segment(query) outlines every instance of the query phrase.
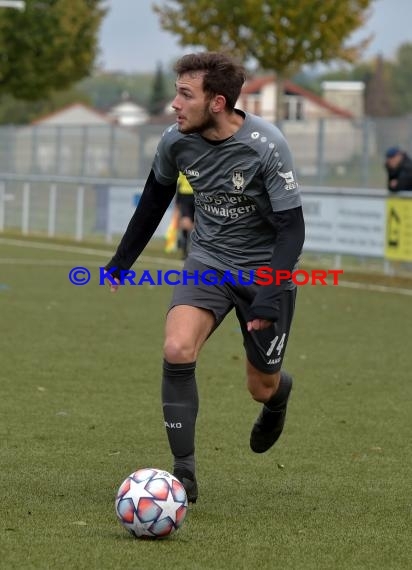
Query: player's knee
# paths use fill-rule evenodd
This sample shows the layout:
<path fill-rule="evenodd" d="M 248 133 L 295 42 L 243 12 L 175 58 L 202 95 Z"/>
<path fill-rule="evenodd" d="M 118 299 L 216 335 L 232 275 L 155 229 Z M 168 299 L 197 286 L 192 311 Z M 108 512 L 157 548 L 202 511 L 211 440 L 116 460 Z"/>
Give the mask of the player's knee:
<path fill-rule="evenodd" d="M 165 360 L 171 363 L 175 363 L 194 362 L 197 356 L 195 347 L 190 342 L 174 337 L 166 338 L 164 345 L 164 356 Z"/>

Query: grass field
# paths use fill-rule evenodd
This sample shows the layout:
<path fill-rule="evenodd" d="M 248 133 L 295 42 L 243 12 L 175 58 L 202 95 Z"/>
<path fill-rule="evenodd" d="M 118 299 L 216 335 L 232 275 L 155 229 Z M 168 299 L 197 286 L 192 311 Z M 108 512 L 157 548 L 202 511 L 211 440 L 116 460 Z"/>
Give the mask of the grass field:
<path fill-rule="evenodd" d="M 0 238 L 0 325 L 1 329 L 0 410 L 0 569 L 212 569 L 289 569 L 294 570 L 411 569 L 412 554 L 411 368 L 410 329 L 412 306 L 410 282 L 382 282 L 373 290 L 372 277 L 352 278 L 352 285 L 301 287 L 285 367 L 296 377 L 284 433 L 277 445 L 265 455 L 254 455 L 248 448 L 249 432 L 259 408 L 245 390 L 241 335 L 235 317 L 230 315 L 206 346 L 198 362 L 200 409 L 197 431 L 199 502 L 190 509 L 182 530 L 164 541 L 141 541 L 131 538 L 120 526 L 114 514 L 114 496 L 119 484 L 131 471 L 144 466 L 172 468 L 159 404 L 163 323 L 171 292 L 170 287 L 123 287 L 116 296 L 98 284 L 98 267 L 107 261 L 111 248 L 102 245 L 87 249 L 69 244 Z M 68 283 L 68 270 L 78 264 L 93 271 L 90 284 L 79 288 Z M 137 268 L 158 269 L 177 266 L 174 259 L 164 265 L 148 252 Z"/>

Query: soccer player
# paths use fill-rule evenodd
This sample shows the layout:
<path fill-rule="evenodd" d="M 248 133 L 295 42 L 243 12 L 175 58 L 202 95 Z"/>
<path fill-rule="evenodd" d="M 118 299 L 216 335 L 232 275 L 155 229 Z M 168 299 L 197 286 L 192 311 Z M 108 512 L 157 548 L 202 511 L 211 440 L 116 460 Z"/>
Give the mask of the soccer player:
<path fill-rule="evenodd" d="M 143 194 L 114 256 L 106 266 L 112 292 L 118 290 L 122 273 L 129 269 L 144 249 L 174 197 L 179 170 L 185 174 L 194 191 L 196 214 L 191 250 L 183 268 L 189 277 L 175 287 L 165 326 L 162 396 L 164 420 L 170 448 L 174 458 L 174 474 L 184 485 L 190 502 L 197 502 L 198 490 L 195 469 L 195 426 L 198 409 L 198 395 L 195 376 L 196 361 L 203 344 L 234 307 L 241 327 L 246 356 L 247 387 L 253 399 L 263 405 L 251 430 L 250 448 L 257 453 L 265 452 L 277 441 L 283 430 L 288 400 L 292 386 L 292 377 L 281 369 L 294 311 L 296 288 L 290 280 L 267 286 L 241 279 L 224 280 L 213 286 L 198 277 L 208 270 L 214 270 L 218 276 L 239 275 L 266 266 L 267 276 L 281 270 L 293 272 L 304 243 L 304 222 L 299 191 L 290 150 L 280 130 L 258 117 L 234 108 L 246 77 L 244 68 L 227 55 L 215 51 L 184 55 L 176 64 L 176 94 L 172 106 L 176 114 L 176 123 L 166 129 L 159 143 Z"/>

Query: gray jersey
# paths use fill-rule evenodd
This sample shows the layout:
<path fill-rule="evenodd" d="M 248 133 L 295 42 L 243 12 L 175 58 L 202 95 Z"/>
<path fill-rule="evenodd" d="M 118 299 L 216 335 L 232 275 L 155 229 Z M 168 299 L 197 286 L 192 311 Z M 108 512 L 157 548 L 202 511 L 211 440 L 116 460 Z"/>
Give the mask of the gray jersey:
<path fill-rule="evenodd" d="M 161 184 L 168 185 L 176 181 L 180 170 L 184 173 L 194 190 L 196 211 L 192 242 L 191 255 L 206 265 L 219 269 L 237 270 L 242 269 L 255 269 L 260 266 L 269 264 L 276 244 L 276 231 L 269 221 L 274 212 L 291 209 L 302 205 L 290 150 L 280 130 L 259 117 L 246 113 L 243 125 L 232 137 L 218 144 L 212 144 L 196 133 L 187 135 L 180 133 L 175 124 L 165 131 L 159 144 L 153 164 L 153 168 L 156 178 Z"/>

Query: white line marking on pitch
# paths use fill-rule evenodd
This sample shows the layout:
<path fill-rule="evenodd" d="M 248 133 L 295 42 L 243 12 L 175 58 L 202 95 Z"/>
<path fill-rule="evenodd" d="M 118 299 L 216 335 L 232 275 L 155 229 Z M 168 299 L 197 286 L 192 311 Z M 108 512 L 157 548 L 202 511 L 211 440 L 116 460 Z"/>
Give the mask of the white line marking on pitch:
<path fill-rule="evenodd" d="M 364 290 L 370 290 L 375 292 L 390 293 L 400 294 L 412 296 L 412 289 L 407 289 L 395 287 L 374 284 L 370 284 L 355 282 L 339 281 L 339 286 L 344 286 L 342 287 Z"/>
<path fill-rule="evenodd" d="M 90 248 L 84 248 L 80 246 L 69 246 L 39 242 L 30 242 L 22 240 L 5 238 L 0 238 L 0 244 L 39 249 L 43 249 L 49 251 L 57 251 L 101 256 L 106 258 L 113 256 L 113 251 L 107 251 Z M 366 290 L 384 293 L 391 293 L 412 296 L 412 289 L 407 289 L 382 285 L 343 281 L 340 280 L 338 286 L 361 290 Z M 16 259 L 0 259 L 0 264 L 39 265 L 45 266 L 50 265 L 71 265 L 70 260 L 48 260 Z M 175 259 L 168 260 L 164 258 L 147 256 L 141 256 L 138 261 L 168 266 L 175 265 L 173 266 L 183 267 L 183 262 Z M 98 263 L 94 262 L 89 265 L 99 267 Z M 78 260 L 73 263 L 78 263 Z"/>
<path fill-rule="evenodd" d="M 79 246 L 68 246 L 56 244 L 51 244 L 39 242 L 30 242 L 22 240 L 4 238 L 0 238 L 0 244 L 10 245 L 20 247 L 26 247 L 36 249 L 43 249 L 49 251 L 56 251 L 72 253 L 78 253 L 88 255 L 92 255 L 101 256 L 108 260 L 113 256 L 114 250 L 108 251 L 90 248 L 86 248 Z M 165 258 L 148 256 L 141 256 L 138 261 L 143 262 L 154 263 L 170 267 L 171 265 L 179 267 L 183 267 L 183 262 L 179 260 L 173 259 L 169 260 Z"/>

